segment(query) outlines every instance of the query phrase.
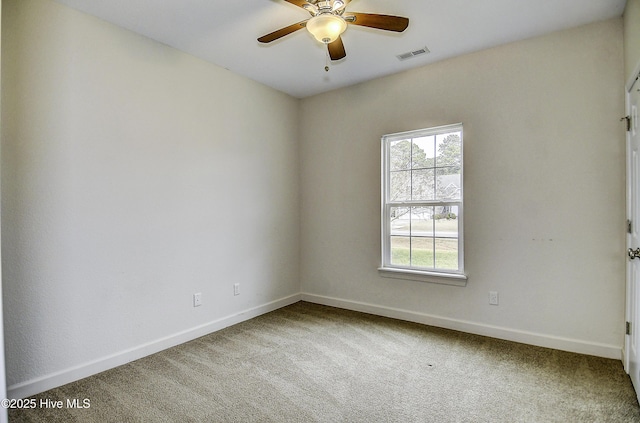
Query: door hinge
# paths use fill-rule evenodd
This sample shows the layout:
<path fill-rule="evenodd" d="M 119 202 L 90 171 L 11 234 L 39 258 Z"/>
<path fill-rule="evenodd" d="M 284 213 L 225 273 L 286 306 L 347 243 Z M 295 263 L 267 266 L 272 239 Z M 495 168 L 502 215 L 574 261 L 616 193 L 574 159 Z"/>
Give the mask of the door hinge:
<path fill-rule="evenodd" d="M 626 335 L 631 335 L 631 322 L 626 322 Z"/>
<path fill-rule="evenodd" d="M 628 114 L 627 116 L 621 118 L 620 121 L 626 120 L 626 131 L 630 131 L 631 127 L 631 118 Z"/>
<path fill-rule="evenodd" d="M 632 232 L 632 221 L 630 220 L 628 220 L 626 221 L 627 225 L 627 231 L 630 235 Z"/>

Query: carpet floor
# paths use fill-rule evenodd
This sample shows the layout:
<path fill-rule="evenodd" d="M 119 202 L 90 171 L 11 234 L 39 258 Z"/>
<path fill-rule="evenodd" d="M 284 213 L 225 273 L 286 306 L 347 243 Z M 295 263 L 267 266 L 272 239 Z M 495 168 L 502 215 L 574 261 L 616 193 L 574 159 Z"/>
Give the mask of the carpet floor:
<path fill-rule="evenodd" d="M 63 409 L 9 410 L 10 422 L 413 422 L 640 422 L 640 407 L 628 376 L 619 361 L 536 347 L 303 302 L 289 306 L 153 355 L 32 397 L 36 400 L 63 401 Z M 89 400 L 87 408 L 67 408 L 67 400 Z"/>

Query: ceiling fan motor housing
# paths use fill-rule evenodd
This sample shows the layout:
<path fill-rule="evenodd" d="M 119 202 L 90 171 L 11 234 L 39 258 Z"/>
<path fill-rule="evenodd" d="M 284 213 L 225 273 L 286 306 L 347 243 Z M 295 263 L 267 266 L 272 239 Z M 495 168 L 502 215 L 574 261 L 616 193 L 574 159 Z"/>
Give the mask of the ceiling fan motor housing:
<path fill-rule="evenodd" d="M 307 2 L 301 6 L 309 12 L 314 16 L 325 13 L 330 13 L 338 15 L 341 15 L 344 11 L 345 2 L 342 0 L 307 0 Z"/>

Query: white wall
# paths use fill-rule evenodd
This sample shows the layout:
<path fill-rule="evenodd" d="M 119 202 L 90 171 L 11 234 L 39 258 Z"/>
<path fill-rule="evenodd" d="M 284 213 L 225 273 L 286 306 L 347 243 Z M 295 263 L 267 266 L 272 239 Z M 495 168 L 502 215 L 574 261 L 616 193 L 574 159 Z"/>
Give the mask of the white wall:
<path fill-rule="evenodd" d="M 624 113 L 622 19 L 615 19 L 479 52 L 307 99 L 302 102 L 302 141 L 301 152 L 302 198 L 302 289 L 305 299 L 405 318 L 510 339 L 619 358 L 623 344 L 625 268 L 624 233 L 624 131 L 619 119 Z M 459 122 L 464 124 L 465 156 L 465 251 L 468 286 L 457 287 L 381 278 L 376 270 L 380 263 L 380 136 L 386 134 Z M 500 306 L 488 305 L 488 291 L 499 291 Z"/>
<path fill-rule="evenodd" d="M 297 299 L 299 294 L 297 100 L 190 56 L 48 0 L 5 0 L 3 6 L 2 46 L 4 59 L 2 74 L 2 239 L 7 373 L 10 395 L 24 396 L 141 356 Z M 202 292 L 203 306 L 192 307 L 192 293 Z M 241 296 L 233 297 L 233 283 L 241 283 Z"/>
<path fill-rule="evenodd" d="M 623 18 L 624 18 L 624 46 L 625 68 L 625 81 L 627 81 L 633 76 L 638 76 L 631 74 L 640 70 L 636 67 L 640 66 L 640 0 L 627 0 Z"/>
<path fill-rule="evenodd" d="M 7 397 L 6 390 L 6 374 L 5 363 L 4 340 L 4 331 L 2 307 L 2 301 L 0 301 L 0 399 L 3 399 Z M 2 264 L 1 260 L 2 256 L 1 239 L 1 225 L 0 227 L 0 298 L 2 298 Z M 8 421 L 8 414 L 6 409 L 0 409 L 0 423 L 4 423 Z M 1 32 L 1 18 L 2 0 L 0 0 L 0 34 Z M 0 187 L 1 185 L 1 162 L 2 164 L 1 155 L 1 149 L 0 147 Z M 0 70 L 2 69 L 1 62 L 1 44 L 0 47 Z M 2 212 L 0 206 L 0 223 Z M 1 91 L 1 79 L 0 81 L 0 93 Z M 0 133 L 0 141 L 1 139 L 1 131 Z M 0 99 L 0 105 L 1 103 L 1 97 Z M 2 126 L 0 122 L 0 127 Z"/>

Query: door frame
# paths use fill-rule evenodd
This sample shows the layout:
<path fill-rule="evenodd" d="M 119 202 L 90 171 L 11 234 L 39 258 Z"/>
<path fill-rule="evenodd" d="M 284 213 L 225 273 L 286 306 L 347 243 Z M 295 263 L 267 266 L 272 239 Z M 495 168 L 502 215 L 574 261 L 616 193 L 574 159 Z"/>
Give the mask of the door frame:
<path fill-rule="evenodd" d="M 628 167 L 629 161 L 631 132 L 626 130 L 625 135 L 625 186 L 626 197 L 625 214 L 627 219 L 629 219 L 631 192 L 629 180 L 629 171 Z M 625 85 L 625 116 L 630 116 L 631 112 L 631 108 L 630 93 L 633 86 L 640 77 L 640 60 L 636 66 L 631 76 Z M 630 265 L 631 261 L 627 259 L 625 267 L 625 286 L 626 290 L 625 297 L 625 323 L 630 321 L 631 299 L 629 295 L 630 289 Z M 624 338 L 623 359 L 623 365 L 626 372 L 629 373 L 629 335 L 625 334 Z M 625 251 L 629 248 L 628 241 L 628 232 L 625 236 Z M 640 322 L 631 322 L 633 327 L 640 329 Z M 640 225 L 640 222 L 633 222 L 634 225 Z M 636 195 L 640 195 L 639 191 Z M 640 391 L 638 395 L 640 399 Z"/>

